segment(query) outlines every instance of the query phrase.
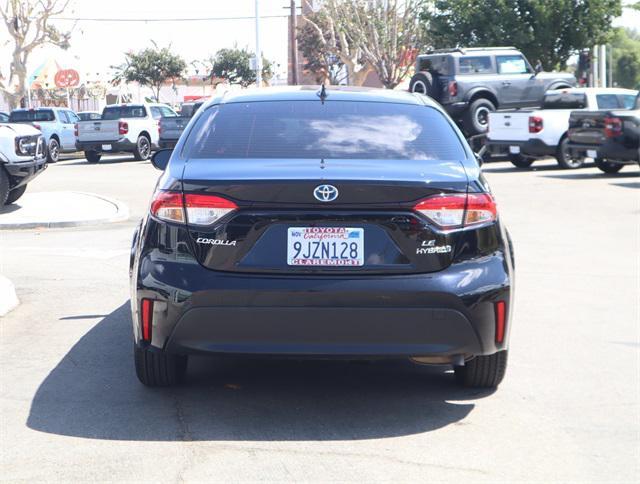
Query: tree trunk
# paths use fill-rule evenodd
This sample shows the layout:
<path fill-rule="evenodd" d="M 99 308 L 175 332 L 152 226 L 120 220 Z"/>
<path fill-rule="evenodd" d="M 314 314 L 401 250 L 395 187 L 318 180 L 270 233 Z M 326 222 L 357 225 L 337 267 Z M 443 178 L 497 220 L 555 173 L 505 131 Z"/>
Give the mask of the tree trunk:
<path fill-rule="evenodd" d="M 22 99 L 26 96 L 26 80 L 27 76 L 26 69 L 26 59 L 22 58 L 27 56 L 22 54 L 21 50 L 15 49 L 12 55 L 12 61 L 10 67 L 10 75 L 4 92 L 4 96 L 11 110 L 19 107 L 20 101 Z"/>

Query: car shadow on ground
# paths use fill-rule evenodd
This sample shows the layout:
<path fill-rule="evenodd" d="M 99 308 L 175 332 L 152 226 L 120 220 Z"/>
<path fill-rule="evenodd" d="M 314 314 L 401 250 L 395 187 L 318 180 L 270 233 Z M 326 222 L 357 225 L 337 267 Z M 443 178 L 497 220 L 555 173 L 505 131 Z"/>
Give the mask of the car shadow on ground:
<path fill-rule="evenodd" d="M 611 180 L 626 178 L 636 178 L 640 177 L 640 172 L 636 171 L 630 171 L 626 172 L 620 172 L 612 174 L 608 174 L 603 172 L 593 173 L 583 173 L 569 172 L 564 174 L 552 175 L 542 175 L 546 178 L 566 179 L 577 180 L 593 179 L 597 178 L 602 179 L 613 179 Z"/>
<path fill-rule="evenodd" d="M 28 428 L 47 433 L 96 439 L 166 441 L 178 440 L 287 441 L 372 439 L 428 432 L 461 421 L 471 412 L 475 404 L 469 401 L 491 395 L 491 391 L 466 390 L 456 386 L 453 375 L 441 367 L 425 367 L 402 361 L 352 362 L 328 360 L 290 360 L 200 357 L 191 359 L 186 383 L 180 387 L 149 389 L 138 383 L 133 370 L 129 305 L 128 301 L 105 317 L 77 342 L 40 385 L 33 399 L 27 422 Z"/>
<path fill-rule="evenodd" d="M 85 165 L 90 166 L 103 165 L 125 163 L 125 162 L 134 163 L 151 163 L 147 160 L 136 160 L 130 155 L 123 155 L 123 156 L 104 158 L 98 162 L 94 163 L 89 163 L 85 158 L 78 159 L 61 161 L 55 164 L 55 166 L 70 166 Z"/>

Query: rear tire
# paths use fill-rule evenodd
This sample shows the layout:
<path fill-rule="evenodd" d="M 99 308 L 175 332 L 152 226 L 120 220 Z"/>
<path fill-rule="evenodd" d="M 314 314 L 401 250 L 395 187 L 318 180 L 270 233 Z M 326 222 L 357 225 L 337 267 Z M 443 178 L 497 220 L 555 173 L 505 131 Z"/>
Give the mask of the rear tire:
<path fill-rule="evenodd" d="M 556 159 L 560 167 L 564 169 L 574 169 L 581 168 L 584 164 L 584 158 L 572 158 L 570 153 L 568 149 L 569 138 L 566 136 L 564 136 L 558 145 L 556 153 Z"/>
<path fill-rule="evenodd" d="M 148 159 L 151 153 L 151 142 L 146 136 L 142 135 L 137 138 L 136 146 L 133 153 L 135 160 L 140 161 L 144 161 Z"/>
<path fill-rule="evenodd" d="M 59 142 L 55 138 L 51 138 L 47 146 L 47 163 L 55 163 L 59 160 L 60 148 Z"/>
<path fill-rule="evenodd" d="M 470 104 L 463 116 L 463 122 L 465 130 L 471 135 L 485 134 L 488 130 L 488 117 L 490 112 L 496 111 L 496 107 L 489 99 L 483 98 L 478 98 Z"/>
<path fill-rule="evenodd" d="M 478 356 L 468 362 L 463 366 L 455 366 L 454 369 L 456 380 L 465 387 L 480 388 L 494 388 L 498 386 L 505 376 L 507 365 L 508 351 L 504 350 L 491 355 L 483 356 Z"/>
<path fill-rule="evenodd" d="M 10 204 L 16 202 L 25 193 L 27 186 L 26 184 L 21 186 L 10 191 L 6 200 L 5 204 Z"/>
<path fill-rule="evenodd" d="M 149 387 L 163 387 L 175 385 L 183 381 L 186 372 L 188 360 L 187 356 L 174 355 L 169 354 L 162 350 L 151 350 L 150 347 L 140 347 L 134 344 L 134 357 L 136 374 L 140 382 Z"/>
<path fill-rule="evenodd" d="M 0 207 L 4 206 L 7 201 L 10 191 L 10 185 L 9 176 L 5 169 L 0 165 Z"/>
<path fill-rule="evenodd" d="M 518 168 L 525 169 L 530 167 L 535 160 L 532 158 L 527 158 L 520 154 L 513 154 L 508 157 L 511 163 Z"/>
<path fill-rule="evenodd" d="M 86 160 L 90 163 L 96 163 L 100 161 L 101 157 L 101 153 L 94 151 L 85 151 L 84 153 Z"/>
<path fill-rule="evenodd" d="M 409 91 L 426 95 L 433 98 L 436 94 L 436 90 L 434 86 L 434 82 L 433 75 L 429 72 L 425 71 L 416 73 L 410 80 Z"/>
<path fill-rule="evenodd" d="M 599 169 L 605 173 L 609 174 L 613 174 L 618 172 L 622 169 L 623 165 L 618 163 L 613 163 L 602 158 L 598 158 L 594 160 L 594 161 L 598 169 Z"/>

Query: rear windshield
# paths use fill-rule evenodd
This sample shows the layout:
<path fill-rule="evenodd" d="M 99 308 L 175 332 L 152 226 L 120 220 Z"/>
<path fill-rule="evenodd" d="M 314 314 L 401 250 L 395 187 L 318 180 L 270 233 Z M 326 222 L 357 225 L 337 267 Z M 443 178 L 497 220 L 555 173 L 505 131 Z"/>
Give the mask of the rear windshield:
<path fill-rule="evenodd" d="M 558 92 L 559 93 L 546 93 L 544 96 L 542 108 L 545 109 L 582 109 L 587 107 L 587 99 L 586 94 L 582 93 Z"/>
<path fill-rule="evenodd" d="M 82 112 L 77 114 L 81 121 L 94 120 L 100 120 L 101 118 L 101 114 L 99 113 Z"/>
<path fill-rule="evenodd" d="M 323 104 L 319 101 L 269 102 L 231 103 L 212 107 L 201 116 L 188 138 L 185 147 L 186 156 L 193 158 L 294 158 L 335 159 L 458 160 L 466 158 L 466 154 L 457 135 L 445 117 L 435 109 L 426 106 L 370 102 L 327 101 Z"/>
<path fill-rule="evenodd" d="M 25 110 L 15 111 L 11 112 L 9 122 L 22 122 L 45 121 L 55 121 L 55 116 L 53 111 L 49 109 L 40 109 L 36 110 Z"/>
<path fill-rule="evenodd" d="M 122 118 L 142 118 L 146 117 L 146 111 L 144 106 L 108 106 L 103 109 L 102 118 L 104 120 L 114 120 Z"/>

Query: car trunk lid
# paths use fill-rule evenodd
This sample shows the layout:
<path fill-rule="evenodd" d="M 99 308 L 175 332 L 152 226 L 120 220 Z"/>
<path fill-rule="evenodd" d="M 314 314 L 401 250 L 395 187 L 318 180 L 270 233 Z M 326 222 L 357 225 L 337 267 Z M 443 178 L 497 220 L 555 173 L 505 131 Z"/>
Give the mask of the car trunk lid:
<path fill-rule="evenodd" d="M 197 159 L 187 161 L 183 176 L 183 194 L 203 194 L 221 197 L 234 203 L 239 208 L 219 222 L 209 226 L 196 225 L 186 220 L 198 262 L 211 269 L 238 272 L 304 273 L 332 273 L 429 272 L 443 269 L 451 263 L 458 235 L 440 230 L 413 210 L 417 202 L 428 197 L 445 193 L 465 194 L 467 190 L 467 177 L 461 164 L 455 161 L 419 162 L 412 160 L 391 160 L 297 159 L 275 160 L 247 159 Z M 295 265 L 291 263 L 292 239 L 304 231 L 328 232 L 329 241 L 338 242 L 337 251 L 348 250 L 353 239 L 362 238 L 364 245 L 358 255 L 359 263 L 351 266 Z M 337 190 L 337 199 L 325 202 L 321 201 L 314 195 L 317 188 L 328 184 Z M 338 239 L 331 239 L 331 231 L 342 233 L 348 244 L 344 247 Z"/>

